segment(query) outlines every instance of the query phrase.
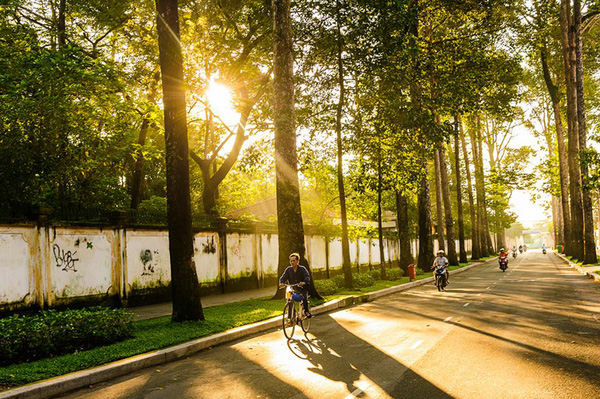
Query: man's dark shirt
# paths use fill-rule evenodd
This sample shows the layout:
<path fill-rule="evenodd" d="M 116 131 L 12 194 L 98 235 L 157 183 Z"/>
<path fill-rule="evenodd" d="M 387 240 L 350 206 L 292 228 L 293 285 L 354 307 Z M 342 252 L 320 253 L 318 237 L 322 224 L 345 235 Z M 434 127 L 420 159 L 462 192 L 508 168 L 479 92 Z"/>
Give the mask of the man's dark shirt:
<path fill-rule="evenodd" d="M 280 283 L 296 284 L 303 281 L 306 285 L 310 283 L 310 278 L 308 270 L 302 265 L 298 265 L 296 273 L 291 265 L 287 267 L 279 280 Z"/>

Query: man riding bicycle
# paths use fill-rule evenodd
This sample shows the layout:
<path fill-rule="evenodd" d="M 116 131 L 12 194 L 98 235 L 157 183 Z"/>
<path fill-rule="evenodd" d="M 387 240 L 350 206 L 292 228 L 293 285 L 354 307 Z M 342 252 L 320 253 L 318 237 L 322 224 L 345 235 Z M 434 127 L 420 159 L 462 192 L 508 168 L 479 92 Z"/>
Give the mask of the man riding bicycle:
<path fill-rule="evenodd" d="M 310 275 L 307 269 L 303 266 L 299 265 L 300 255 L 297 253 L 293 253 L 289 256 L 290 264 L 285 270 L 279 280 L 279 287 L 282 288 L 287 284 L 298 284 L 298 286 L 292 288 L 296 291 L 301 294 L 303 298 L 302 302 L 305 314 L 307 318 L 311 318 L 312 316 L 309 310 L 308 303 L 308 286 L 310 283 Z"/>

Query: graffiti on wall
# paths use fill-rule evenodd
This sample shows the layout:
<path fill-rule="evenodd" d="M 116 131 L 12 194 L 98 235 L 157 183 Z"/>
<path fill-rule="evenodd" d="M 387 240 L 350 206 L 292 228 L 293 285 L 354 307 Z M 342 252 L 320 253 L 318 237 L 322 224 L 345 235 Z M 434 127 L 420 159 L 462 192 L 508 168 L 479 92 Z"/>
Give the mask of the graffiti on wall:
<path fill-rule="evenodd" d="M 75 262 L 79 261 L 79 259 L 74 257 L 78 251 L 71 252 L 70 250 L 68 251 L 62 250 L 58 244 L 53 244 L 53 253 L 55 258 L 56 266 L 62 268 L 62 270 L 66 272 L 70 271 L 77 272 L 77 269 L 75 269 Z"/>
<path fill-rule="evenodd" d="M 147 275 L 151 275 L 155 273 L 155 264 L 154 260 L 158 257 L 160 251 L 156 250 L 152 251 L 149 249 L 145 249 L 140 252 L 140 258 L 142 262 L 143 266 L 143 271 L 141 275 L 143 276 Z"/>
<path fill-rule="evenodd" d="M 206 243 L 202 243 L 202 249 L 203 253 L 210 254 L 214 254 L 216 251 L 216 246 L 214 241 L 214 237 L 210 237 L 210 238 L 207 237 Z"/>

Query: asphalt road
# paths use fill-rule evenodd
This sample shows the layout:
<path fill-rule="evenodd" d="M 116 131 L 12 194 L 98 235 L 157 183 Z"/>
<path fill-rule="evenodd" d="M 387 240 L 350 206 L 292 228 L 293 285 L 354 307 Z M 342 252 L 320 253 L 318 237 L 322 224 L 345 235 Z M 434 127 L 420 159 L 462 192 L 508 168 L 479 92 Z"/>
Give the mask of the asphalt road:
<path fill-rule="evenodd" d="M 600 398 L 600 285 L 572 270 L 555 255 L 530 251 L 510 262 L 508 272 L 502 273 L 495 264 L 480 266 L 453 277 L 447 291 L 440 293 L 431 284 L 315 318 L 308 336 L 297 331 L 294 340 L 286 341 L 280 329 L 205 351 L 183 360 L 144 370 L 96 386 L 71 393 L 67 398 L 372 398 Z"/>

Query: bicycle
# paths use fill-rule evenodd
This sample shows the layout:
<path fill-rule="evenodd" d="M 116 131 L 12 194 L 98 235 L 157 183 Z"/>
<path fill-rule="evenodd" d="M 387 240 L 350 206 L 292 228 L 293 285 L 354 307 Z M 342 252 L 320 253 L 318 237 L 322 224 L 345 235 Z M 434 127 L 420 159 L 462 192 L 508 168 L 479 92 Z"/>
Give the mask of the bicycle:
<path fill-rule="evenodd" d="M 292 339 L 296 325 L 299 324 L 304 332 L 306 334 L 309 330 L 311 322 L 311 318 L 307 318 L 302 305 L 301 306 L 302 298 L 302 293 L 294 292 L 293 288 L 300 285 L 298 284 L 286 284 L 286 304 L 285 304 L 282 316 L 282 323 L 284 335 L 288 340 Z"/>

